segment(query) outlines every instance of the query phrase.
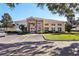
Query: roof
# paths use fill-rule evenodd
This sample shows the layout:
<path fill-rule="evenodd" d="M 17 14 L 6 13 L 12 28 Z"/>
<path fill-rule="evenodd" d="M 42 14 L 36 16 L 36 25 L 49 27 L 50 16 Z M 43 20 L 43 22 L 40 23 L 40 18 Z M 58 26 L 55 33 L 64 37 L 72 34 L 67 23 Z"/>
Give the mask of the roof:
<path fill-rule="evenodd" d="M 41 20 L 45 20 L 49 22 L 53 22 L 51 21 L 56 22 L 64 22 L 65 23 L 67 21 L 61 21 L 53 19 L 48 19 L 36 17 L 30 17 L 26 19 L 32 19 Z"/>
<path fill-rule="evenodd" d="M 14 21 L 15 24 L 22 24 L 27 25 L 27 23 L 26 19 L 21 19 L 23 20 Z"/>
<path fill-rule="evenodd" d="M 62 21 L 50 19 L 44 19 L 48 22 L 56 22 L 61 23 L 65 23 L 65 21 Z"/>
<path fill-rule="evenodd" d="M 27 20 L 25 19 L 20 19 L 22 20 L 13 21 L 16 22 L 25 22 Z"/>
<path fill-rule="evenodd" d="M 36 17 L 28 17 L 28 18 L 16 21 L 14 22 L 17 23 L 27 23 L 27 20 L 30 19 L 42 20 L 46 20 L 48 22 L 61 22 L 65 23 L 67 21 L 61 21 L 53 19 L 48 19 Z"/>

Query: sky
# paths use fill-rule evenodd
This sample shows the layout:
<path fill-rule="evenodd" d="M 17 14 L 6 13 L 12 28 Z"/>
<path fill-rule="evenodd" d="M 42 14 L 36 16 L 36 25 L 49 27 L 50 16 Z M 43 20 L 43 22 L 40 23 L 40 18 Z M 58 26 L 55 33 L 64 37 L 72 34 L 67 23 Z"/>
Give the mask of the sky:
<path fill-rule="evenodd" d="M 2 17 L 1 16 L 5 13 L 9 13 L 11 16 L 13 21 L 15 21 L 25 19 L 32 16 L 35 17 L 43 18 L 50 19 L 58 20 L 62 21 L 66 21 L 66 17 L 57 15 L 58 14 L 52 14 L 46 7 L 43 9 L 42 9 L 38 7 L 37 8 L 37 4 L 31 3 L 25 3 L 17 5 L 14 9 L 10 9 L 7 5 L 6 7 L 6 4 L 0 4 L 0 20 Z"/>

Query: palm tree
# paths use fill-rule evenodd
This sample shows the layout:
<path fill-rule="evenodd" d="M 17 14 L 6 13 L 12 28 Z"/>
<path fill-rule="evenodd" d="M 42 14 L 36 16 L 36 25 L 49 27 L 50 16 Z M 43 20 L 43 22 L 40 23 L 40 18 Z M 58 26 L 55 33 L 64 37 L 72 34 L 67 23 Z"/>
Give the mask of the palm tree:
<path fill-rule="evenodd" d="M 23 33 L 25 29 L 25 27 L 22 23 L 20 26 L 19 24 L 19 28 Z"/>

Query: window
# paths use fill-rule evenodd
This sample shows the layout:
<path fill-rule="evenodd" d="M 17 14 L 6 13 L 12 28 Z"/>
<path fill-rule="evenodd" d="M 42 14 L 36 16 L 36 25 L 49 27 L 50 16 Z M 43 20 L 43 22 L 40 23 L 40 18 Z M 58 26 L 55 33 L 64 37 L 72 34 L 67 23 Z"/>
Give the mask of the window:
<path fill-rule="evenodd" d="M 33 26 L 36 24 L 32 23 Z"/>
<path fill-rule="evenodd" d="M 41 30 L 38 30 L 39 33 Z"/>
<path fill-rule="evenodd" d="M 45 27 L 45 31 L 49 31 L 49 28 L 47 27 Z"/>
<path fill-rule="evenodd" d="M 41 22 L 40 24 L 37 24 L 37 27 L 42 27 L 42 26 Z"/>
<path fill-rule="evenodd" d="M 38 27 L 37 30 L 42 30 L 42 28 L 40 27 Z"/>
<path fill-rule="evenodd" d="M 19 25 L 18 23 L 17 25 Z"/>
<path fill-rule="evenodd" d="M 61 32 L 62 30 L 62 28 L 60 27 L 58 27 L 58 31 Z"/>
<path fill-rule="evenodd" d="M 50 24 L 46 24 L 44 25 L 48 25 Z"/>
<path fill-rule="evenodd" d="M 52 24 L 52 26 L 55 26 L 55 24 Z"/>
<path fill-rule="evenodd" d="M 53 26 L 52 31 L 55 32 L 55 27 L 54 28 Z"/>
<path fill-rule="evenodd" d="M 37 22 L 37 24 L 40 24 L 40 22 Z"/>
<path fill-rule="evenodd" d="M 34 26 L 35 24 L 36 23 L 31 23 L 29 24 Z"/>
<path fill-rule="evenodd" d="M 58 24 L 58 26 L 61 26 L 63 24 Z"/>

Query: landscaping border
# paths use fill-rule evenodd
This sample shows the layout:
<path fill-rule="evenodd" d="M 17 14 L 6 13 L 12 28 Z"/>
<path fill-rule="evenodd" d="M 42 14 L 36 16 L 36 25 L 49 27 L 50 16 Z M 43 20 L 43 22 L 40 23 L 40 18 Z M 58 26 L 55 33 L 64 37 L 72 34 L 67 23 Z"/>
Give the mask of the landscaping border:
<path fill-rule="evenodd" d="M 46 39 L 44 35 L 42 33 L 43 38 L 47 41 L 79 41 L 79 40 L 71 39 L 73 40 L 52 40 Z"/>

